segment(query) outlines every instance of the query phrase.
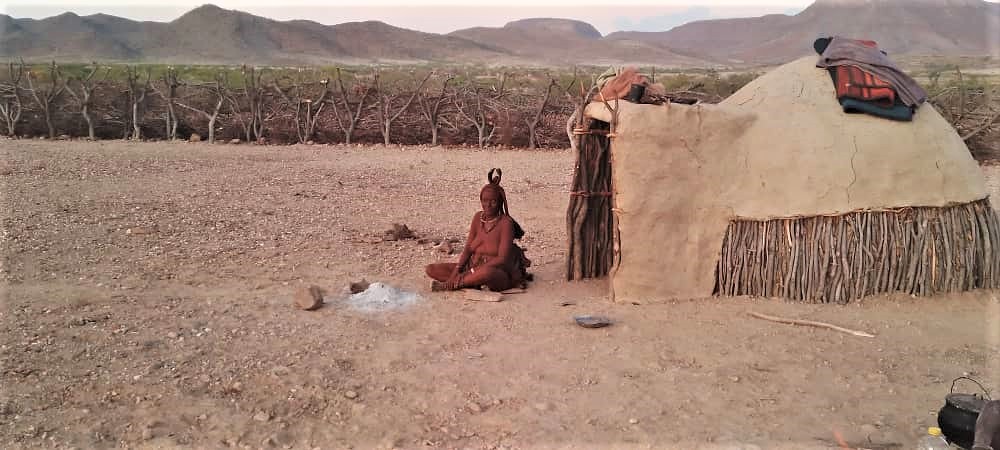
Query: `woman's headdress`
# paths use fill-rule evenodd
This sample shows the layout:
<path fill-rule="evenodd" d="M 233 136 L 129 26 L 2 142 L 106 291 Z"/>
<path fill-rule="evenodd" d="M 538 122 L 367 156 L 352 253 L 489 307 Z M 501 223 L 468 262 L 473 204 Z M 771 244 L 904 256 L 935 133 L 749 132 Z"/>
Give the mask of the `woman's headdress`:
<path fill-rule="evenodd" d="M 481 191 L 481 195 L 486 189 L 493 189 L 497 194 L 500 201 L 500 214 L 510 216 L 505 191 L 500 185 L 502 177 L 502 170 L 498 168 L 493 168 L 488 172 L 487 179 L 488 182 Z M 516 221 L 511 216 L 511 220 L 513 223 L 513 235 L 514 239 L 519 239 L 524 236 L 524 231 Z"/>

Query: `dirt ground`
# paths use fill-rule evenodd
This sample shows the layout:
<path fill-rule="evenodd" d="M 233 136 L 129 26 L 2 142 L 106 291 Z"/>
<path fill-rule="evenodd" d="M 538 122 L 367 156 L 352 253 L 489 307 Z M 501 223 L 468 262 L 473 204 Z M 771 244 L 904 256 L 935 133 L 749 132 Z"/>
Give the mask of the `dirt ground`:
<path fill-rule="evenodd" d="M 3 307 L 0 311 L 0 448 L 403 448 L 564 448 L 791 449 L 836 448 L 838 435 L 851 446 L 878 449 L 908 448 L 934 419 L 955 377 L 971 375 L 1000 395 L 1000 306 L 997 292 L 980 291 L 937 298 L 885 296 L 846 306 L 814 305 L 745 298 L 694 299 L 655 305 L 612 304 L 604 281 L 564 282 L 565 209 L 573 161 L 571 152 L 338 146 L 267 147 L 174 143 L 11 141 L 0 141 Z M 446 258 L 430 241 L 381 242 L 382 231 L 402 222 L 425 239 L 462 238 L 478 205 L 478 192 L 490 167 L 503 167 L 511 212 L 527 231 L 524 242 L 537 281 L 526 292 L 499 303 L 467 302 L 451 294 L 429 293 L 422 266 Z M 375 313 L 356 310 L 345 303 L 347 283 L 363 278 L 419 293 L 421 300 L 407 308 Z M 748 311 L 825 321 L 877 334 L 873 339 L 749 318 Z M 327 305 L 309 313 L 290 306 L 295 291 L 312 284 L 327 288 Z M 604 314 L 616 322 L 605 329 L 583 329 L 571 321 L 577 314 Z M 995 197 L 1000 199 L 1000 166 L 987 167 Z M 975 385 L 960 382 L 957 391 L 976 392 Z"/>

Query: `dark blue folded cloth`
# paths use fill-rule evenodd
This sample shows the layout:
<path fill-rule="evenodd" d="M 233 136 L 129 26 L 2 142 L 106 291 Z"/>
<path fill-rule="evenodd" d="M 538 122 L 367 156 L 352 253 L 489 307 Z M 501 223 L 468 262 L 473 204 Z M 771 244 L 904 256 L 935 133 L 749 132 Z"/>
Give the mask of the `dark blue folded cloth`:
<path fill-rule="evenodd" d="M 892 120 L 901 121 L 911 121 L 914 114 L 913 109 L 900 102 L 898 98 L 892 107 L 886 108 L 867 102 L 851 98 L 846 97 L 839 99 L 845 113 L 864 113 Z"/>

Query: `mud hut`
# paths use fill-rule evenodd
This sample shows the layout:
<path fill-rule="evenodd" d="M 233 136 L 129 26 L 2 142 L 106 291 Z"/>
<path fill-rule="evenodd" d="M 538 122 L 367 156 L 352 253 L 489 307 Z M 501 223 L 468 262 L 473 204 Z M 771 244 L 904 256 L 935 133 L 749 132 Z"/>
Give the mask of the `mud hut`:
<path fill-rule="evenodd" d="M 567 212 L 568 231 L 578 239 L 570 247 L 570 278 L 580 278 L 580 267 L 593 276 L 610 275 L 614 300 L 647 302 L 675 298 L 744 295 L 778 297 L 810 302 L 846 302 L 866 296 L 895 291 L 919 295 L 1000 287 L 1000 229 L 997 212 L 991 208 L 982 172 L 954 128 L 929 105 L 920 106 L 911 122 L 897 122 L 861 114 L 845 114 L 836 98 L 828 72 L 815 66 L 816 57 L 806 57 L 768 72 L 717 105 L 590 103 L 584 111 L 591 125 L 581 136 L 577 180 L 573 195 L 585 198 Z"/>

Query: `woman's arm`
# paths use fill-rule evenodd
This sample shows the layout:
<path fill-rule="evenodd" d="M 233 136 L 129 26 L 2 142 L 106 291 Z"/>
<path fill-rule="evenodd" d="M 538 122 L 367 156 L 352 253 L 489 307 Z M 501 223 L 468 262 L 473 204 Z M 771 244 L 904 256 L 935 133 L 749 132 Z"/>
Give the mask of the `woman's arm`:
<path fill-rule="evenodd" d="M 471 248 L 471 244 L 478 234 L 478 227 L 476 226 L 479 221 L 481 212 L 476 212 L 473 217 L 465 244 L 459 258 L 458 263 L 455 268 L 452 275 L 454 276 L 463 271 L 468 262 L 471 257 L 473 252 Z"/>

